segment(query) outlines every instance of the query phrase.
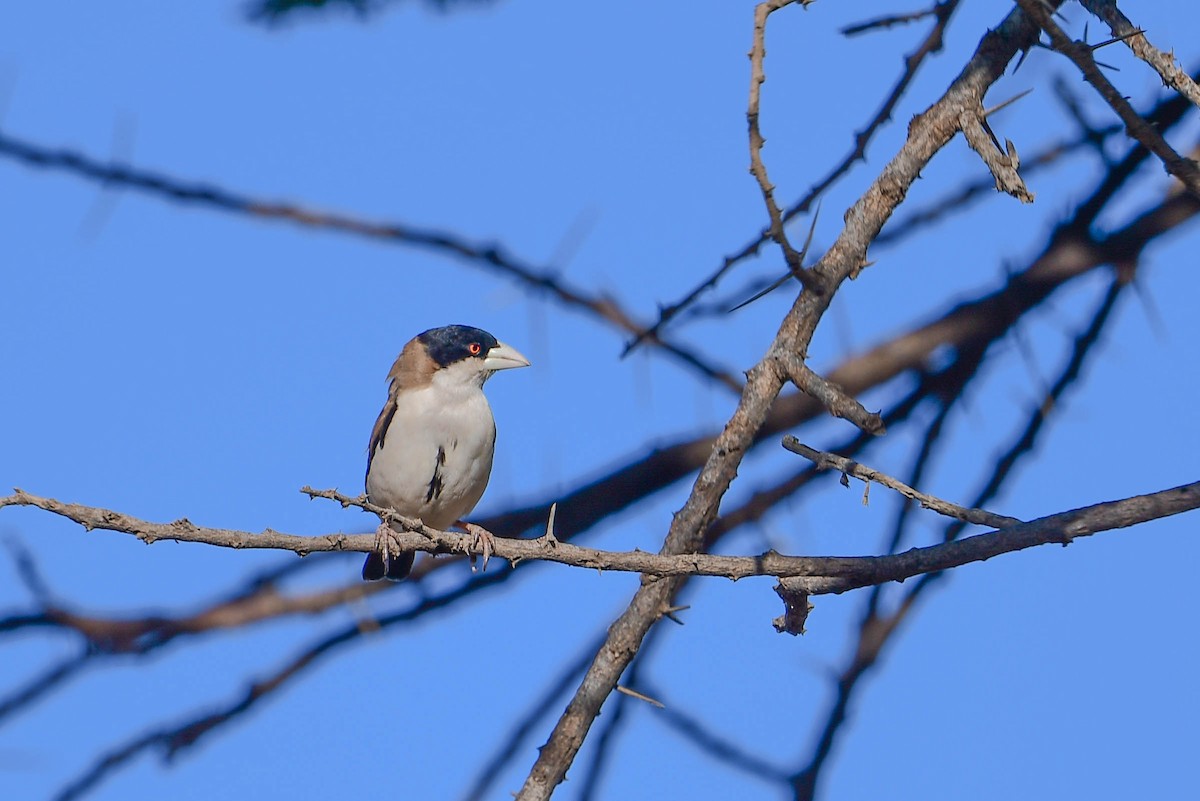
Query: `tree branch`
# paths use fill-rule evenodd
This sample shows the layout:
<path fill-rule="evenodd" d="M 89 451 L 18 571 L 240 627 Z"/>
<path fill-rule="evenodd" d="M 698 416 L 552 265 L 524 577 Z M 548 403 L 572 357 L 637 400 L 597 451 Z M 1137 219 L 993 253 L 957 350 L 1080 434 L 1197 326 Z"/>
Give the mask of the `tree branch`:
<path fill-rule="evenodd" d="M 913 119 L 904 145 L 845 216 L 845 228 L 813 269 L 822 280 L 827 293 L 802 293 L 786 316 L 764 359 L 749 370 L 740 403 L 713 447 L 682 509 L 674 515 L 661 554 L 672 555 L 697 551 L 744 456 L 759 435 L 787 375 L 779 361 L 782 354 L 806 353 L 814 331 L 840 285 L 865 264 L 867 249 L 930 160 L 957 132 L 957 121 L 962 111 L 980 105 L 984 94 L 1015 54 L 1031 45 L 1037 30 L 1016 10 L 995 29 L 984 36 L 970 61 L 944 94 L 930 109 Z M 612 624 L 606 644 L 601 648 L 575 695 L 539 755 L 518 797 L 519 801 L 544 801 L 563 780 L 600 708 L 636 654 L 644 637 L 685 582 L 683 577 L 645 578 L 626 611 Z"/>
<path fill-rule="evenodd" d="M 873 481 L 894 490 L 910 500 L 915 500 L 923 507 L 944 515 L 970 523 L 997 528 L 1004 528 L 1020 524 L 1021 520 L 978 509 L 971 509 L 954 504 L 921 492 L 892 477 L 854 461 L 832 453 L 821 452 L 801 443 L 792 435 L 784 437 L 783 446 L 788 450 L 812 461 L 819 470 L 837 469 L 842 473 L 859 479 L 868 485 Z"/>
<path fill-rule="evenodd" d="M 1152 45 L 1141 29 L 1135 26 L 1118 8 L 1115 0 L 1080 0 L 1081 4 L 1090 12 L 1104 21 L 1116 39 L 1124 42 L 1135 55 L 1153 68 L 1160 76 L 1164 84 L 1186 98 L 1195 106 L 1200 108 L 1200 88 L 1188 73 L 1178 66 L 1173 57 Z"/>
<path fill-rule="evenodd" d="M 1091 84 L 1122 120 L 1130 136 L 1136 139 L 1159 158 L 1168 172 L 1180 180 L 1194 196 L 1200 197 L 1200 167 L 1195 160 L 1182 156 L 1170 146 L 1159 132 L 1138 114 L 1101 71 L 1094 58 L 1092 48 L 1085 43 L 1071 40 L 1051 17 L 1042 0 L 1017 0 L 1018 5 L 1048 34 L 1054 49 L 1068 57 L 1079 69 L 1086 81 Z"/>
<path fill-rule="evenodd" d="M 932 11 L 935 21 L 930 31 L 914 51 L 905 57 L 903 72 L 876 113 L 863 129 L 855 133 L 853 149 L 830 172 L 784 212 L 782 219 L 784 224 L 800 214 L 807 212 L 817 200 L 858 162 L 865 160 L 867 146 L 874 136 L 891 117 L 894 110 L 926 58 L 942 49 L 944 32 L 960 0 L 945 0 L 936 4 Z M 727 272 L 746 259 L 758 253 L 760 249 L 770 238 L 770 230 L 766 229 L 736 252 L 724 258 L 720 267 L 678 301 L 661 308 L 658 319 L 647 331 L 627 344 L 622 355 L 627 355 L 649 337 L 658 335 L 664 326 L 689 307 L 703 294 L 716 286 Z"/>
<path fill-rule="evenodd" d="M 755 556 L 716 556 L 704 553 L 653 554 L 636 550 L 621 552 L 597 550 L 559 541 L 550 533 L 534 540 L 496 538 L 491 555 L 516 563 L 523 561 L 547 561 L 591 570 L 631 572 L 658 577 L 713 576 L 735 580 L 756 576 L 807 579 L 810 594 L 837 592 L 889 581 L 896 581 L 1051 542 L 1067 544 L 1073 538 L 1117 527 L 1122 527 L 1191 509 L 1200 504 L 1200 482 L 1149 496 L 1140 496 L 1008 526 L 998 532 L 894 555 L 871 557 L 809 557 L 787 556 L 771 551 Z M 109 510 L 64 503 L 20 491 L 0 500 L 0 505 L 30 505 L 55 513 L 88 527 L 132 534 L 147 542 L 168 539 L 233 548 L 266 548 L 290 550 L 300 554 L 328 551 L 370 551 L 374 547 L 375 535 L 336 535 L 304 537 L 269 531 L 258 535 L 246 532 L 147 522 Z M 411 528 L 393 534 L 399 548 L 433 553 L 468 552 L 483 555 L 471 535 L 433 530 L 381 507 L 329 490 L 309 490 L 311 495 L 362 508 Z M 953 506 L 929 495 L 931 507 L 949 508 Z M 1144 519 L 1129 516 L 1126 507 L 1149 513 Z M 1120 516 L 1108 509 L 1119 504 Z M 1163 497 L 1153 504 L 1144 499 Z M 987 515 L 989 520 L 1009 519 Z"/>

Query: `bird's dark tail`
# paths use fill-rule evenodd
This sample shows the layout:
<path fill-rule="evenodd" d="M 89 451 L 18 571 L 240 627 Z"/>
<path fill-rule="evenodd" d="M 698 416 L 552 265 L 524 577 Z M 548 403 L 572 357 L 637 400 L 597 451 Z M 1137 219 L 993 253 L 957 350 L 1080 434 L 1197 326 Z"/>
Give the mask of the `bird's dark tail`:
<path fill-rule="evenodd" d="M 362 578 L 366 581 L 377 581 L 385 578 L 395 581 L 402 580 L 408 576 L 414 562 L 415 552 L 411 551 L 403 552 L 390 559 L 386 559 L 381 552 L 373 551 L 368 554 L 362 569 Z"/>

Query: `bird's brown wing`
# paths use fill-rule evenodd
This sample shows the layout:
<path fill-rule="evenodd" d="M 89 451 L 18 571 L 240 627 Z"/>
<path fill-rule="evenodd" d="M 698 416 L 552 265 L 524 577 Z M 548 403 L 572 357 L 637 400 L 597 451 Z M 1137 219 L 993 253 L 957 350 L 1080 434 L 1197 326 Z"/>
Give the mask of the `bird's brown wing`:
<path fill-rule="evenodd" d="M 418 339 L 414 339 L 405 346 L 389 371 L 389 388 L 388 397 L 374 425 L 368 447 L 368 456 L 366 472 L 369 474 L 374 455 L 383 444 L 389 427 L 397 409 L 397 394 L 405 389 L 414 389 L 428 385 L 437 367 L 424 346 Z"/>

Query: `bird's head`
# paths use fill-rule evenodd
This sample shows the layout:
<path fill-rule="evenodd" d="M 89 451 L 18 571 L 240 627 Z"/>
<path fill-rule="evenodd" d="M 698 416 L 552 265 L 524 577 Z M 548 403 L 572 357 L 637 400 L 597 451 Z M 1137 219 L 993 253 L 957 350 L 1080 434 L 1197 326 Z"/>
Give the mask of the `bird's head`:
<path fill-rule="evenodd" d="M 417 386 L 428 383 L 449 386 L 481 386 L 494 373 L 501 370 L 529 366 L 530 362 L 517 350 L 499 341 L 491 334 L 481 329 L 463 325 L 451 325 L 425 331 L 413 339 L 405 348 L 397 365 L 411 378 L 404 384 Z"/>

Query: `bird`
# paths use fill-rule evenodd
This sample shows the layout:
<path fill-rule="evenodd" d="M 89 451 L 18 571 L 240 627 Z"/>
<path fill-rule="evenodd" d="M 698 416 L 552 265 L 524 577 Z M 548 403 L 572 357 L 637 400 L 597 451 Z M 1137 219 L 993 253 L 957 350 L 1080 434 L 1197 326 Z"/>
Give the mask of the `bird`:
<path fill-rule="evenodd" d="M 484 542 L 486 564 L 491 535 L 483 528 L 462 522 L 482 497 L 490 478 L 496 434 L 494 418 L 482 386 L 497 371 L 530 366 L 528 358 L 482 329 L 464 325 L 450 325 L 421 332 L 405 345 L 388 373 L 389 394 L 370 435 L 365 482 L 368 501 L 443 531 L 458 523 Z M 391 550 L 388 522 L 383 520 L 376 533 L 376 548 L 368 554 L 362 570 L 363 580 L 401 580 L 409 574 L 415 555 L 412 551 L 397 553 Z"/>

